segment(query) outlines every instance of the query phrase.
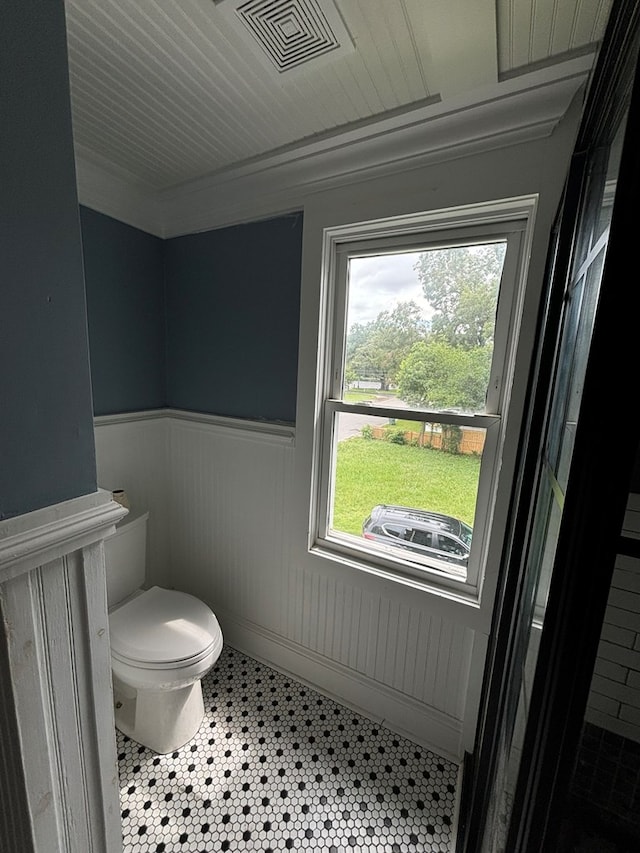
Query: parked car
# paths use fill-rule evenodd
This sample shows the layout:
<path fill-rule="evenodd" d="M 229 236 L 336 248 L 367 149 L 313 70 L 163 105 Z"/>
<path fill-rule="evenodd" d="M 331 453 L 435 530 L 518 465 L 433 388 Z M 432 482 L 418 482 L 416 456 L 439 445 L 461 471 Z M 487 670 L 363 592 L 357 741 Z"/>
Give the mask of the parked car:
<path fill-rule="evenodd" d="M 376 505 L 363 524 L 362 532 L 365 539 L 401 548 L 416 554 L 433 558 L 466 568 L 472 539 L 473 529 L 464 522 L 454 517 L 437 512 L 393 505 Z"/>

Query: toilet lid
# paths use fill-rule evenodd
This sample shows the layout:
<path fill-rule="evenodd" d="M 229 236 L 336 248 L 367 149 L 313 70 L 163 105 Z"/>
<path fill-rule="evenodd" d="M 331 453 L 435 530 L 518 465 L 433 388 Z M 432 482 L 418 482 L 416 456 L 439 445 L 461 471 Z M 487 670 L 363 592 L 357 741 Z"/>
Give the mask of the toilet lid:
<path fill-rule="evenodd" d="M 111 647 L 112 653 L 118 658 L 151 666 L 202 658 L 217 641 L 220 629 L 214 614 L 202 601 L 188 594 L 158 587 L 152 587 L 111 612 L 109 619 Z"/>

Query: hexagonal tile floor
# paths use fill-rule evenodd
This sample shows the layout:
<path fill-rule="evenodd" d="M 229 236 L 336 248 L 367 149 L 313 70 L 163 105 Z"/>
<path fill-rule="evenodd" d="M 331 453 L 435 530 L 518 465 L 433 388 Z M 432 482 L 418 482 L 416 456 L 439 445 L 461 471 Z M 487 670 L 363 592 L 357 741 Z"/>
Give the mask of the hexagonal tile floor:
<path fill-rule="evenodd" d="M 320 850 L 334 853 L 448 853 L 453 847 L 452 828 L 458 766 L 423 748 L 226 645 L 213 670 L 202 680 L 206 717 L 194 740 L 172 754 L 159 756 L 117 732 L 124 853 L 214 853 L 218 851 L 284 853 L 289 850 Z"/>

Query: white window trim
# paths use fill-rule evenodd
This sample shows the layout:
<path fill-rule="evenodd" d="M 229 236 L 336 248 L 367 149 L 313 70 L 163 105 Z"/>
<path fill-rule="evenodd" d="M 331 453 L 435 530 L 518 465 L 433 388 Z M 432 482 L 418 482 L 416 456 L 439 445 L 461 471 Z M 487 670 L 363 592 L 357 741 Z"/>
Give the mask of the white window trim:
<path fill-rule="evenodd" d="M 511 487 L 511 477 L 500 477 L 501 461 L 509 420 L 509 407 L 537 206 L 537 196 L 533 195 L 397 217 L 324 228 L 323 238 L 314 413 L 313 457 L 307 547 L 311 553 L 389 580 L 405 583 L 469 604 L 479 605 L 488 552 L 499 553 L 492 542 L 493 512 L 501 492 Z M 483 459 L 494 460 L 489 474 L 482 473 L 479 486 L 474 532 L 481 532 L 481 551 L 476 547 L 465 581 L 448 572 L 416 568 L 400 557 L 378 554 L 370 547 L 346 535 L 332 534 L 327 538 L 326 524 L 330 479 L 331 434 L 325 425 L 334 419 L 325 416 L 341 410 L 372 415 L 372 408 L 342 403 L 335 390 L 337 379 L 332 366 L 341 359 L 344 337 L 333 333 L 339 323 L 344 326 L 344 298 L 340 304 L 336 297 L 340 256 L 346 246 L 369 245 L 378 240 L 399 245 L 424 244 L 431 234 L 437 243 L 455 231 L 455 239 L 463 241 L 463 230 L 468 230 L 474 239 L 484 236 L 521 233 L 514 269 L 503 271 L 503 282 L 511 275 L 514 287 L 509 306 L 509 323 L 497 322 L 494 350 L 504 349 L 500 375 L 492 373 L 487 414 L 476 416 L 474 423 L 487 429 Z M 468 418 L 437 413 L 437 422 L 468 423 Z M 385 418 L 393 411 L 375 407 L 375 414 Z"/>

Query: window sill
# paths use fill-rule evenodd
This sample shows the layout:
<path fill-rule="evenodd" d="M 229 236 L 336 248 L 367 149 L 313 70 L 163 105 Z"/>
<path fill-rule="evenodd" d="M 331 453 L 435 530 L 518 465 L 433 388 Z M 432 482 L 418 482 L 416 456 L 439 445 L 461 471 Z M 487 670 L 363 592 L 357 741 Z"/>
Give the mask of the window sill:
<path fill-rule="evenodd" d="M 369 552 L 356 556 L 352 547 L 347 551 L 339 546 L 323 542 L 314 542 L 309 549 L 309 553 L 324 560 L 328 560 L 345 568 L 349 568 L 386 582 L 391 582 L 407 589 L 433 596 L 476 611 L 480 610 L 480 602 L 477 588 L 452 576 L 432 570 L 409 569 L 402 561 L 398 560 L 397 567 L 385 560 L 377 561 Z"/>

